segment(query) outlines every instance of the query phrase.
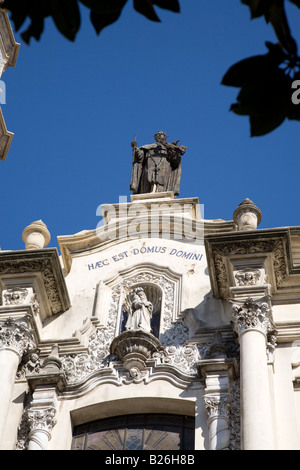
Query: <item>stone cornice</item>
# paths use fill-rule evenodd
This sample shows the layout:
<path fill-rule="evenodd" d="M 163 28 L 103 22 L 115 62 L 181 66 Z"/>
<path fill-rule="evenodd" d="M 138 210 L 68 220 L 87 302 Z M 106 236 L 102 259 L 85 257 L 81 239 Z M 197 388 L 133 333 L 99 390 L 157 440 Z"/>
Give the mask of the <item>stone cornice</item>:
<path fill-rule="evenodd" d="M 60 263 L 58 253 L 55 247 L 49 249 L 0 252 L 0 282 L 4 277 L 16 278 L 16 280 L 23 278 L 27 275 L 42 275 L 42 279 L 52 314 L 57 314 L 66 311 L 70 306 L 70 302 L 67 288 Z"/>
<path fill-rule="evenodd" d="M 4 9 L 0 8 L 0 22 L 1 26 L 0 31 L 0 37 L 1 41 L 0 45 L 2 54 L 4 59 L 6 63 L 5 68 L 9 66 L 15 66 L 20 47 L 20 44 L 16 42 L 14 36 L 13 32 L 7 12 Z"/>
<path fill-rule="evenodd" d="M 259 258 L 265 259 L 265 273 L 268 280 L 261 280 L 262 283 L 267 282 L 270 286 L 272 296 L 275 301 L 280 300 L 280 295 L 289 292 L 291 276 L 295 275 L 293 281 L 293 292 L 297 287 L 300 292 L 299 270 L 292 265 L 290 228 L 277 228 L 275 229 L 265 229 L 241 232 L 241 231 L 226 233 L 209 234 L 205 236 L 205 244 L 211 283 L 214 296 L 225 300 L 230 297 L 230 289 L 235 286 L 232 273 L 231 264 L 235 259 L 243 259 L 245 264 Z"/>
<path fill-rule="evenodd" d="M 0 160 L 5 160 L 7 156 L 14 134 L 12 132 L 8 131 L 5 122 L 2 112 L 1 108 L 0 110 Z"/>

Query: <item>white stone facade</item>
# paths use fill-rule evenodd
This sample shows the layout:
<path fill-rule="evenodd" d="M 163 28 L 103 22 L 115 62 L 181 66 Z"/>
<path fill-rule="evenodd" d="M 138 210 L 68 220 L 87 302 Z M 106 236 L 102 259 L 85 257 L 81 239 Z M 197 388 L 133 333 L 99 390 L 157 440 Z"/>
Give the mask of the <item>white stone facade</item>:
<path fill-rule="evenodd" d="M 165 413 L 195 417 L 195 450 L 300 449 L 300 397 L 299 393 L 300 361 L 300 275 L 298 253 L 300 229 L 296 227 L 266 230 L 256 228 L 261 216 L 251 200 L 244 201 L 235 212 L 233 221 L 209 221 L 201 219 L 198 198 L 175 199 L 172 193 L 133 196 L 129 204 L 110 204 L 102 207 L 104 222 L 98 229 L 59 237 L 60 257 L 56 249 L 47 247 L 51 236 L 42 220 L 35 222 L 24 230 L 23 238 L 26 250 L 0 252 L 0 367 L 1 371 L 0 432 L 0 449 L 71 450 L 74 427 L 96 420 L 124 415 Z M 121 331 L 122 315 L 128 306 L 129 293 L 136 287 L 142 287 L 153 304 L 153 313 L 161 316 L 156 335 L 140 330 Z"/>

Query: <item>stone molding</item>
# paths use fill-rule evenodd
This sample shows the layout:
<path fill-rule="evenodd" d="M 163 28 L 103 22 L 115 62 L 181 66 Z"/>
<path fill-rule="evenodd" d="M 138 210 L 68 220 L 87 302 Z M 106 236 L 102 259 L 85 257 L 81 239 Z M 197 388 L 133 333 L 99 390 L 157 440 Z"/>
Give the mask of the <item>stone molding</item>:
<path fill-rule="evenodd" d="M 0 281 L 5 285 L 4 279 L 9 279 L 11 284 L 15 278 L 15 284 L 20 285 L 22 280 L 29 274 L 33 276 L 41 275 L 43 284 L 52 314 L 62 313 L 70 307 L 70 301 L 66 285 L 60 264 L 58 254 L 56 249 L 51 248 L 45 249 L 39 250 L 29 250 L 9 252 L 0 252 Z"/>
<path fill-rule="evenodd" d="M 230 288 L 235 287 L 235 284 L 240 285 L 233 272 L 232 260 L 243 260 L 245 272 L 252 273 L 252 281 L 245 284 L 249 286 L 266 282 L 265 277 L 259 276 L 253 276 L 255 271 L 250 262 L 256 259 L 265 260 L 264 267 L 267 280 L 271 287 L 271 291 L 272 295 L 276 295 L 282 288 L 283 282 L 288 278 L 291 266 L 290 253 L 290 239 L 288 229 L 275 229 L 267 230 L 264 229 L 260 230 L 241 232 L 233 232 L 226 234 L 210 234 L 205 237 L 205 242 L 209 271 L 213 294 L 217 298 L 227 300 L 230 296 Z"/>
<path fill-rule="evenodd" d="M 8 131 L 5 122 L 1 108 L 0 109 L 0 160 L 5 161 L 12 141 L 14 135 L 12 132 Z"/>
<path fill-rule="evenodd" d="M 20 44 L 15 41 L 13 32 L 7 12 L 0 7 L 0 45 L 1 51 L 5 64 L 4 70 L 9 66 L 15 67 L 18 55 L 20 47 Z"/>

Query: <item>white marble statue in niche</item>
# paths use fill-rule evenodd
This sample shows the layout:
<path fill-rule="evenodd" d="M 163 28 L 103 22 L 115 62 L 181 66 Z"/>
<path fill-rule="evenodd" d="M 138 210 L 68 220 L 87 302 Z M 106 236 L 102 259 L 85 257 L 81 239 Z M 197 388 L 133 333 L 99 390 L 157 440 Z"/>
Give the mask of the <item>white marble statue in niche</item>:
<path fill-rule="evenodd" d="M 125 327 L 126 330 L 137 329 L 141 329 L 151 333 L 151 321 L 153 309 L 152 303 L 148 300 L 143 288 L 139 287 L 133 290 L 130 294 L 130 298 L 131 304 L 128 313 L 128 318 Z"/>
<path fill-rule="evenodd" d="M 159 335 L 159 328 L 161 308 L 161 295 L 157 288 L 149 285 L 139 286 L 132 288 L 127 296 L 122 308 L 122 316 L 120 332 L 125 330 L 140 329 L 151 333 L 158 337 Z"/>

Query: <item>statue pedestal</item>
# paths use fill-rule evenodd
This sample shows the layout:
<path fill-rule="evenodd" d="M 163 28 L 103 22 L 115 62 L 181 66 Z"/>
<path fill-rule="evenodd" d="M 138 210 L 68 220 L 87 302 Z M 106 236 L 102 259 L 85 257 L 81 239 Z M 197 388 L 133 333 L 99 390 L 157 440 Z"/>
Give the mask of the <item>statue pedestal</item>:
<path fill-rule="evenodd" d="M 118 356 L 122 362 L 125 369 L 129 371 L 132 369 L 137 369 L 140 371 L 144 370 L 146 366 L 146 361 L 151 358 L 154 353 L 162 351 L 163 347 L 158 339 L 150 333 L 143 330 L 127 330 L 122 333 L 113 340 L 110 347 L 111 354 Z"/>

